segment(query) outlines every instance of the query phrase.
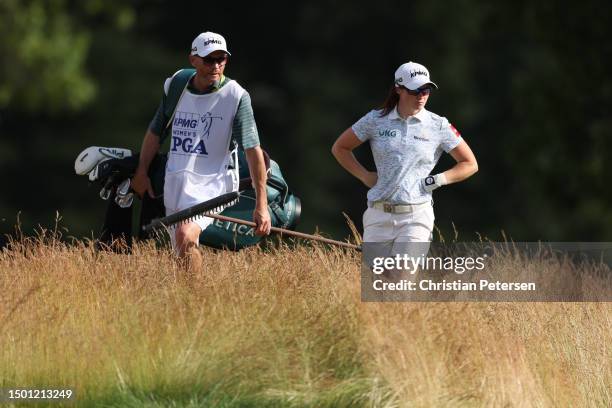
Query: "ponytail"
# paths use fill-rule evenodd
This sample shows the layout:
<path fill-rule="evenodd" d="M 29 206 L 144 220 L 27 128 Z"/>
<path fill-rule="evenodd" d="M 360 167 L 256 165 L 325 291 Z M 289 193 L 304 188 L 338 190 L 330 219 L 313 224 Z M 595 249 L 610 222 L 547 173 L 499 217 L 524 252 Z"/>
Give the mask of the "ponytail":
<path fill-rule="evenodd" d="M 385 100 L 380 108 L 382 112 L 381 111 L 380 117 L 383 117 L 387 115 L 395 108 L 399 101 L 399 94 L 397 93 L 396 86 L 393 84 Z"/>

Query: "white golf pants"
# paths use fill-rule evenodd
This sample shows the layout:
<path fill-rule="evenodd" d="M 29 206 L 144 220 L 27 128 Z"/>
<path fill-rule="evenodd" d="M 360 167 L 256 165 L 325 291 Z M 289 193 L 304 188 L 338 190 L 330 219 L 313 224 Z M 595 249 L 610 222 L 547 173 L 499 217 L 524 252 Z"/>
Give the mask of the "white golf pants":
<path fill-rule="evenodd" d="M 426 205 L 414 212 L 402 213 L 398 214 L 385 212 L 381 210 L 373 208 L 368 208 L 363 215 L 363 223 L 364 229 L 363 242 L 430 242 L 432 238 L 432 233 L 435 219 L 432 205 Z"/>

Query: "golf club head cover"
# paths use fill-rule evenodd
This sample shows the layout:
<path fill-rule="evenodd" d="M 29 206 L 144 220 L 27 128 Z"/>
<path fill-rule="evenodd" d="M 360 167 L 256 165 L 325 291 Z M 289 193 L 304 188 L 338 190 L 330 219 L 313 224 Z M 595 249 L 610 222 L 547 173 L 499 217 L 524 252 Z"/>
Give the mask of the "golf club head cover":
<path fill-rule="evenodd" d="M 75 161 L 75 173 L 78 175 L 86 175 L 96 168 L 98 164 L 106 160 L 113 159 L 121 159 L 132 156 L 132 151 L 128 149 L 93 146 L 90 146 L 82 151 L 77 157 Z"/>

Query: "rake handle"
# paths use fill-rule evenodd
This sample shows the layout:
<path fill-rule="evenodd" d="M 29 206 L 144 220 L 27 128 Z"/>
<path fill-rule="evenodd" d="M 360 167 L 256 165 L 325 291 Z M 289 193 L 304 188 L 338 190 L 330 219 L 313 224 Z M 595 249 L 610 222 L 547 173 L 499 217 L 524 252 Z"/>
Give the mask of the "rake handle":
<path fill-rule="evenodd" d="M 276 227 L 271 227 L 271 231 L 277 233 L 312 240 L 353 249 L 361 251 L 361 247 L 356 245 L 344 242 L 299 232 Z M 203 214 L 204 216 L 216 219 L 223 221 L 232 222 L 249 226 L 256 227 L 256 225 L 254 222 L 221 215 L 217 214 Z"/>

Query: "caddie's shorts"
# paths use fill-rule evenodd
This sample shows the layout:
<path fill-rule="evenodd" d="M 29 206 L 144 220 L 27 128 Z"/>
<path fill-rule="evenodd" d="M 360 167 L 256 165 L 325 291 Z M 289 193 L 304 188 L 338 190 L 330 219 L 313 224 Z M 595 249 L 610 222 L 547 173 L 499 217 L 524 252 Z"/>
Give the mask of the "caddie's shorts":
<path fill-rule="evenodd" d="M 199 226 L 201 231 L 203 231 L 215 220 L 210 217 L 200 217 L 191 221 Z M 171 241 L 172 247 L 178 254 L 178 248 L 176 244 L 176 225 L 168 227 L 168 231 Z M 172 215 L 170 214 L 174 213 L 179 211 L 170 211 L 169 213 L 167 208 L 167 215 Z M 198 244 L 199 246 L 199 239 Z"/>

